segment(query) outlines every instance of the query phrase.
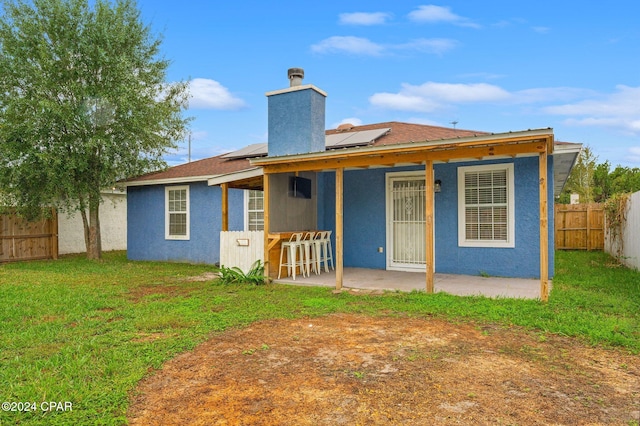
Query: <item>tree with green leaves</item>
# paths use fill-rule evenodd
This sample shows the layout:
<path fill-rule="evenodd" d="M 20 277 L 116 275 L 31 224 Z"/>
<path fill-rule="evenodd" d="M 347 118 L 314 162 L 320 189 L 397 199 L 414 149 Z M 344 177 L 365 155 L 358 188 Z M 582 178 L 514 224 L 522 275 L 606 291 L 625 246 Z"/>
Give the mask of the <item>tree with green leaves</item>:
<path fill-rule="evenodd" d="M 597 156 L 594 155 L 590 147 L 584 146 L 581 151 L 573 168 L 568 178 L 563 191 L 568 203 L 569 194 L 574 193 L 579 194 L 581 203 L 589 203 L 594 202 L 594 179 L 597 163 Z"/>
<path fill-rule="evenodd" d="M 598 157 L 594 155 L 589 146 L 585 146 L 580 153 L 563 190 L 557 201 L 563 204 L 570 203 L 570 193 L 580 194 L 580 203 L 588 203 L 593 202 L 602 203 L 617 194 L 632 193 L 640 190 L 640 168 L 623 167 L 619 165 L 612 170 L 609 162 L 597 163 Z"/>
<path fill-rule="evenodd" d="M 631 193 L 640 191 L 640 168 L 636 167 L 632 168 L 618 165 L 609 175 L 612 194 L 617 193 Z"/>
<path fill-rule="evenodd" d="M 176 147 L 176 141 L 184 138 L 189 120 L 182 114 L 188 100 L 187 82 L 168 84 L 165 80 L 169 62 L 160 55 L 161 37 L 153 34 L 143 22 L 135 0 L 0 0 L 2 7 L 0 18 L 0 190 L 3 204 L 11 206 L 26 216 L 35 216 L 46 206 L 55 206 L 67 213 L 81 212 L 88 258 L 99 258 L 101 254 L 99 211 L 102 190 L 114 186 L 121 179 L 166 167 L 162 156 Z"/>

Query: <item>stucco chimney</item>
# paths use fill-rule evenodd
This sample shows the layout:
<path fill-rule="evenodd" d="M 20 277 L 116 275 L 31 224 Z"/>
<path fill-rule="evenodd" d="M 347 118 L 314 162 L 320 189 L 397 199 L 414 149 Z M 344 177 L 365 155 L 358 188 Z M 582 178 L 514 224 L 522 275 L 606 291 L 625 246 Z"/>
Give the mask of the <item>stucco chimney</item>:
<path fill-rule="evenodd" d="M 302 81 L 305 71 L 301 68 L 290 68 L 287 73 L 291 85 L 287 88 L 266 93 L 268 100 L 268 156 L 276 156 L 291 155 L 325 151 L 325 99 L 328 94 L 312 85 L 302 85 Z"/>

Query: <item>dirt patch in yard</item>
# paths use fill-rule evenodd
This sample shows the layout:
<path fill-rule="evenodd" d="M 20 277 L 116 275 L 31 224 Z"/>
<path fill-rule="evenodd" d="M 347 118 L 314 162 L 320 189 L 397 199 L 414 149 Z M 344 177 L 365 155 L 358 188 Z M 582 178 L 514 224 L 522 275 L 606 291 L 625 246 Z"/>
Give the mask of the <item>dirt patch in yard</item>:
<path fill-rule="evenodd" d="M 190 352 L 178 356 L 139 385 L 128 414 L 132 425 L 363 425 L 494 424 L 559 425 L 636 424 L 640 418 L 640 358 L 617 351 L 585 346 L 573 339 L 539 334 L 514 327 L 482 326 L 471 323 L 456 324 L 442 320 L 401 317 L 375 317 L 342 314 L 310 319 L 262 321 L 244 329 L 219 334 Z"/>
<path fill-rule="evenodd" d="M 206 272 L 199 275 L 186 278 L 185 281 L 190 282 L 200 282 L 211 281 L 216 279 L 219 278 L 219 274 L 215 272 Z"/>

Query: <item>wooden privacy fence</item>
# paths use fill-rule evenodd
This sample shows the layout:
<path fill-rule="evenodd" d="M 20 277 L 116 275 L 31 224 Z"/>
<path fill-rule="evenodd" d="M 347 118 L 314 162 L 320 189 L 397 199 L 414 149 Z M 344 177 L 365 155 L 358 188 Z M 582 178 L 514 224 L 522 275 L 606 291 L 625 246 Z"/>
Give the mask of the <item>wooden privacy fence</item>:
<path fill-rule="evenodd" d="M 57 216 L 55 209 L 53 209 L 51 217 L 36 221 L 29 221 L 13 214 L 0 215 L 0 263 L 17 261 L 41 259 L 57 259 L 58 255 Z"/>
<path fill-rule="evenodd" d="M 577 204 L 573 205 L 555 204 L 555 248 L 561 250 L 604 250 L 604 210 L 602 204 Z"/>

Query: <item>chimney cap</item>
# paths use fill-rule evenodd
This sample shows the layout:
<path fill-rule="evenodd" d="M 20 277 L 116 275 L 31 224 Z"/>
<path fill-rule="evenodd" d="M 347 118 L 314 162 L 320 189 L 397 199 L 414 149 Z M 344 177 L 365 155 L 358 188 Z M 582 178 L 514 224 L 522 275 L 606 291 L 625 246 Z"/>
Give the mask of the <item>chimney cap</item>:
<path fill-rule="evenodd" d="M 295 86 L 299 86 L 302 84 L 302 80 L 304 77 L 304 69 L 300 68 L 291 68 L 289 69 L 288 70 L 288 77 L 290 81 L 290 85 L 291 87 Z"/>
<path fill-rule="evenodd" d="M 288 75 L 289 79 L 296 77 L 304 78 L 304 69 L 302 68 L 289 68 L 288 71 Z"/>

